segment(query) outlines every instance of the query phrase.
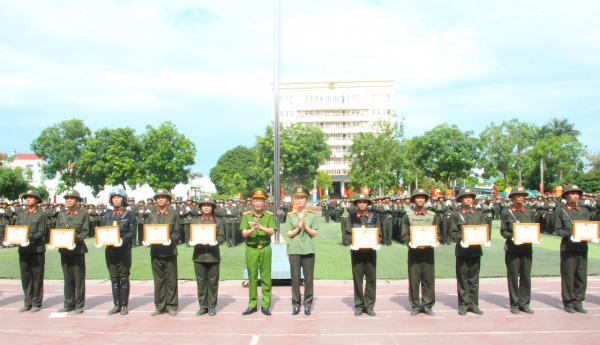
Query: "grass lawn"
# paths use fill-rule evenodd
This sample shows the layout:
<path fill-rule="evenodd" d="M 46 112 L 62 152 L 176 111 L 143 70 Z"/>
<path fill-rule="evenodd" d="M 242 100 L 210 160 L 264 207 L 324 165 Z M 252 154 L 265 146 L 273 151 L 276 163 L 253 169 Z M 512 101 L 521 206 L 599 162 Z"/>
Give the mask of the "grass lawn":
<path fill-rule="evenodd" d="M 316 255 L 315 279 L 351 279 L 350 248 L 341 246 L 340 223 L 331 223 L 327 224 L 322 222 L 318 235 L 315 239 Z M 559 251 L 560 237 L 542 234 L 543 241 L 541 245 L 534 247 L 532 276 L 559 276 Z M 383 247 L 378 252 L 378 279 L 407 279 L 407 247 L 395 243 L 390 247 Z M 481 267 L 481 277 L 506 277 L 506 271 L 504 260 L 504 242 L 499 233 L 499 221 L 494 221 L 492 235 L 492 247 L 484 249 Z M 221 280 L 242 280 L 245 267 L 245 245 L 239 245 L 234 248 L 221 247 Z M 104 258 L 104 249 L 95 249 L 92 238 L 87 240 L 89 252 L 86 256 L 87 279 L 109 279 Z M 136 247 L 132 249 L 133 261 L 131 279 L 142 280 L 152 280 L 149 249 L 145 247 Z M 454 244 L 442 246 L 436 249 L 436 278 L 454 278 Z M 0 277 L 18 279 L 20 275 L 17 248 L 0 249 Z M 179 245 L 179 279 L 194 279 L 194 274 L 191 258 L 193 249 Z M 46 266 L 45 279 L 63 279 L 60 263 L 60 255 L 56 249 L 46 252 Z M 588 274 L 600 275 L 600 245 L 590 243 L 588 257 Z"/>

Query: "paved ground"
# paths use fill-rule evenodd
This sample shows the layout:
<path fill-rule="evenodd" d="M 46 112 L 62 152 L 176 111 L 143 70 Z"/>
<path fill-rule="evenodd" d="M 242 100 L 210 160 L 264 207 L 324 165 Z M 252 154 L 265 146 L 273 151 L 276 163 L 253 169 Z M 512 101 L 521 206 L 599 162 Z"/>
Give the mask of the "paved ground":
<path fill-rule="evenodd" d="M 319 281 L 315 289 L 314 314 L 291 316 L 291 291 L 289 286 L 275 286 L 273 296 L 273 316 L 267 317 L 259 313 L 248 316 L 241 315 L 247 304 L 247 289 L 242 287 L 240 282 L 222 282 L 219 292 L 218 314 L 214 317 L 194 315 L 198 308 L 194 282 L 181 282 L 179 293 L 180 312 L 175 318 L 165 315 L 150 317 L 153 306 L 153 288 L 151 282 L 134 282 L 130 304 L 131 312 L 128 316 L 108 316 L 107 312 L 112 306 L 110 287 L 106 282 L 88 281 L 85 313 L 80 315 L 55 313 L 62 305 L 63 299 L 61 282 L 46 281 L 44 306 L 41 312 L 34 314 L 16 312 L 22 305 L 22 291 L 18 281 L 0 280 L 0 344 L 65 344 L 69 343 L 104 344 L 209 343 L 220 344 L 384 344 L 441 343 L 445 345 L 481 341 L 488 344 L 506 344 L 513 341 L 522 344 L 598 344 L 600 336 L 600 278 L 590 277 L 586 303 L 589 314 L 567 314 L 562 309 L 560 295 L 560 280 L 555 278 L 534 279 L 531 307 L 536 311 L 535 315 L 514 315 L 509 312 L 506 281 L 502 279 L 486 279 L 481 282 L 480 306 L 486 315 L 458 316 L 457 310 L 456 284 L 454 280 L 437 280 L 435 316 L 410 316 L 406 281 L 379 281 L 375 317 L 353 315 L 352 283 L 347 281 Z"/>

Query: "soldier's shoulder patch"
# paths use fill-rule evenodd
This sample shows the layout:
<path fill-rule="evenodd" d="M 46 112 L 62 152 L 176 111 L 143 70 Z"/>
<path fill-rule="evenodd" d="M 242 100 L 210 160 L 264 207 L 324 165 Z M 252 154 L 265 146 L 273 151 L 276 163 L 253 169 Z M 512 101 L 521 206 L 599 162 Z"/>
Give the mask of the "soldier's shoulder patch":
<path fill-rule="evenodd" d="M 307 210 L 307 212 L 312 213 L 317 213 L 315 211 L 311 210 Z"/>
<path fill-rule="evenodd" d="M 273 212 L 267 211 L 264 212 L 271 215 L 273 215 Z"/>
<path fill-rule="evenodd" d="M 244 212 L 243 215 L 251 214 L 253 212 L 251 211 L 246 211 L 248 212 Z"/>

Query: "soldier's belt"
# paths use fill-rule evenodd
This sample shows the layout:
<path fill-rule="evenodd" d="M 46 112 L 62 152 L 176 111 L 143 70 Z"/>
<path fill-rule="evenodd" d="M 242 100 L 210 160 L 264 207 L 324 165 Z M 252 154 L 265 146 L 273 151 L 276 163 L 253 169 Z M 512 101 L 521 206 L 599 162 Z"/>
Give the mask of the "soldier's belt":
<path fill-rule="evenodd" d="M 270 243 L 266 243 L 266 244 L 257 245 L 245 244 L 249 247 L 257 249 L 261 249 L 265 247 L 270 245 Z"/>

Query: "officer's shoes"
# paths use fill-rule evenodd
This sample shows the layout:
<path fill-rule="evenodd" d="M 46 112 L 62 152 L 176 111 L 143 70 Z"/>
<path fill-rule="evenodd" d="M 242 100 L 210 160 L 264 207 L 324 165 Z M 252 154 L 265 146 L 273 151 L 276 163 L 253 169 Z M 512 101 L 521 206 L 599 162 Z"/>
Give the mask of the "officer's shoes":
<path fill-rule="evenodd" d="M 482 315 L 485 313 L 478 308 L 472 308 L 471 307 L 470 312 L 477 315 Z"/>
<path fill-rule="evenodd" d="M 157 316 L 165 313 L 165 311 L 163 310 L 156 310 L 150 314 L 152 315 L 150 316 Z"/>
<path fill-rule="evenodd" d="M 433 316 L 434 314 L 433 310 L 430 308 L 424 308 L 422 312 L 427 315 L 429 316 Z"/>
<path fill-rule="evenodd" d="M 585 314 L 587 313 L 587 310 L 582 307 L 576 307 L 573 309 L 577 312 Z"/>
<path fill-rule="evenodd" d="M 576 312 L 574 308 L 572 307 L 565 307 L 564 310 L 568 313 L 574 313 Z"/>
<path fill-rule="evenodd" d="M 40 311 L 41 309 L 38 307 L 35 307 L 31 308 L 30 312 L 32 313 L 36 313 Z"/>
<path fill-rule="evenodd" d="M 21 312 L 26 312 L 31 310 L 33 308 L 29 307 L 24 307 L 18 310 L 21 314 Z"/>
<path fill-rule="evenodd" d="M 298 315 L 300 311 L 300 308 L 293 308 L 292 313 L 292 315 Z"/>
<path fill-rule="evenodd" d="M 271 312 L 269 308 L 261 307 L 261 311 L 264 315 L 269 316 L 271 315 Z"/>
<path fill-rule="evenodd" d="M 242 315 L 249 315 L 254 313 L 257 312 L 257 308 L 247 308 L 246 310 L 242 312 Z"/>
<path fill-rule="evenodd" d="M 460 309 L 458 312 L 459 315 L 464 316 L 468 313 L 466 312 L 468 311 Z"/>
<path fill-rule="evenodd" d="M 60 309 L 56 312 L 63 313 L 70 312 L 74 310 L 73 308 L 62 308 Z"/>
<path fill-rule="evenodd" d="M 354 315 L 357 316 L 361 316 L 363 312 L 363 310 L 361 309 L 356 309 Z"/>
<path fill-rule="evenodd" d="M 515 314 L 519 314 L 519 309 L 515 308 L 511 308 L 510 311 L 511 313 Z"/>
<path fill-rule="evenodd" d="M 201 308 L 196 314 L 196 316 L 201 316 L 207 313 L 208 311 L 208 309 L 206 308 Z"/>
<path fill-rule="evenodd" d="M 75 310 L 75 314 L 82 314 L 84 312 L 83 308 L 78 308 Z"/>
<path fill-rule="evenodd" d="M 534 314 L 534 311 L 531 309 L 527 307 L 523 307 L 525 308 L 520 308 L 520 311 L 524 312 L 528 314 Z"/>
<path fill-rule="evenodd" d="M 411 312 L 411 316 L 417 316 L 420 312 L 421 311 L 417 308 L 413 308 L 413 310 Z"/>
<path fill-rule="evenodd" d="M 311 311 L 312 312 L 310 307 L 305 307 L 304 313 L 306 314 L 304 315 L 311 315 Z"/>
<path fill-rule="evenodd" d="M 177 315 L 177 311 L 175 310 L 172 310 L 168 311 L 168 312 L 170 316 L 175 316 Z"/>
<path fill-rule="evenodd" d="M 209 308 L 209 312 L 208 310 L 209 316 L 214 316 L 216 315 L 216 311 L 215 308 Z"/>
<path fill-rule="evenodd" d="M 366 310 L 365 313 L 370 316 L 376 316 L 376 313 L 372 310 Z"/>
<path fill-rule="evenodd" d="M 121 307 L 115 305 L 113 309 L 111 309 L 108 313 L 108 315 L 112 315 L 120 312 L 121 311 Z"/>
<path fill-rule="evenodd" d="M 120 315 L 127 315 L 128 313 L 128 307 L 126 306 L 122 306 L 124 307 L 121 307 Z"/>

